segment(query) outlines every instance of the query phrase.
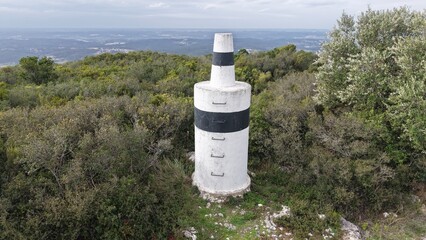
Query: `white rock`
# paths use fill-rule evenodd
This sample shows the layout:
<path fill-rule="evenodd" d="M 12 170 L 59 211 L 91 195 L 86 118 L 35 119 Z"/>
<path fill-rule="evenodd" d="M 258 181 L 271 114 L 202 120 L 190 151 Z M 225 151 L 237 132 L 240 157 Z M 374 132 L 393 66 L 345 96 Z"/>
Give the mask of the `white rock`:
<path fill-rule="evenodd" d="M 227 197 L 216 196 L 203 191 L 199 193 L 201 197 L 209 202 L 220 203 L 225 202 L 226 198 Z M 219 205 L 218 207 L 220 208 L 221 206 Z"/>
<path fill-rule="evenodd" d="M 273 218 L 279 218 L 285 216 L 290 216 L 290 208 L 287 206 L 282 205 L 282 209 L 279 213 L 275 213 L 273 214 Z"/>
<path fill-rule="evenodd" d="M 224 226 L 230 230 L 236 230 L 236 228 L 233 224 L 229 223 L 225 223 Z"/>
<path fill-rule="evenodd" d="M 196 234 L 197 232 L 194 227 L 189 228 L 188 230 L 184 230 L 183 233 L 185 237 L 189 239 L 196 240 L 197 238 Z"/>
<path fill-rule="evenodd" d="M 320 220 L 323 220 L 327 217 L 323 214 L 318 214 L 318 216 Z"/>
<path fill-rule="evenodd" d="M 276 225 L 273 221 L 270 216 L 266 216 L 265 221 L 264 219 L 265 227 L 268 229 L 276 230 L 274 229 L 276 229 Z"/>
<path fill-rule="evenodd" d="M 350 222 L 343 218 L 340 219 L 342 227 L 342 229 L 341 227 L 343 233 L 342 240 L 359 240 L 363 239 L 361 234 L 361 230 L 354 224 Z"/>
<path fill-rule="evenodd" d="M 188 159 L 192 162 L 195 162 L 195 152 L 188 152 L 187 155 Z"/>
<path fill-rule="evenodd" d="M 415 195 L 411 195 L 413 203 L 417 203 L 421 202 L 421 200 L 419 196 Z"/>

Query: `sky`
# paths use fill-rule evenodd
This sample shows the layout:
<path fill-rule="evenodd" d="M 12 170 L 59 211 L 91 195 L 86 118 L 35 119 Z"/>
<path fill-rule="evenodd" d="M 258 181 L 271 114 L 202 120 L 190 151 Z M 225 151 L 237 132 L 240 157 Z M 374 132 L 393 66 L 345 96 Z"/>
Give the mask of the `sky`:
<path fill-rule="evenodd" d="M 375 10 L 389 9 L 401 6 L 407 6 L 411 9 L 423 11 L 426 7 L 426 0 L 408 0 L 404 1 L 392 0 L 261 0 L 219 0 L 215 1 L 207 0 L 0 0 L 0 28 L 230 28 L 284 29 L 289 28 L 316 29 L 331 29 L 344 11 L 355 16 L 369 7 Z"/>

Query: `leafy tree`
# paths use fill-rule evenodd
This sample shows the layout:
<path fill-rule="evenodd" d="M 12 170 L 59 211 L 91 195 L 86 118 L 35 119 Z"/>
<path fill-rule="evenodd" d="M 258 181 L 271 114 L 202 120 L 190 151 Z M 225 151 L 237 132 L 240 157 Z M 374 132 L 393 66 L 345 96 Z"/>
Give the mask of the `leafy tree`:
<path fill-rule="evenodd" d="M 23 71 L 22 77 L 27 80 L 36 84 L 40 84 L 49 82 L 55 80 L 57 77 L 54 67 L 54 61 L 48 57 L 44 57 L 40 59 L 34 56 L 32 57 L 25 57 L 20 59 L 19 63 Z"/>
<path fill-rule="evenodd" d="M 425 142 L 426 134 L 424 108 L 426 102 L 425 75 L 426 43 L 426 12 L 411 11 L 406 7 L 383 11 L 374 11 L 370 9 L 360 15 L 356 22 L 352 16 L 343 14 L 337 25 L 330 34 L 330 41 L 324 44 L 318 60 L 320 65 L 317 77 L 317 89 L 316 102 L 336 111 L 340 106 L 347 106 L 356 114 L 367 120 L 381 130 L 382 139 L 388 144 L 389 151 L 394 152 L 392 156 L 396 161 L 396 151 L 409 151 L 410 147 L 423 152 L 426 148 Z M 407 155 L 398 160 L 403 161 L 409 157 Z"/>
<path fill-rule="evenodd" d="M 348 66 L 349 60 L 352 55 L 357 54 L 359 50 L 356 44 L 355 27 L 355 23 L 354 18 L 344 13 L 339 21 L 338 19 L 337 26 L 329 33 L 330 41 L 323 44 L 320 52 L 318 61 L 321 66 L 317 75 L 317 89 L 318 93 L 316 97 L 317 102 L 330 107 L 339 105 L 340 101 L 336 93 L 346 88 L 346 80 L 348 77 Z"/>

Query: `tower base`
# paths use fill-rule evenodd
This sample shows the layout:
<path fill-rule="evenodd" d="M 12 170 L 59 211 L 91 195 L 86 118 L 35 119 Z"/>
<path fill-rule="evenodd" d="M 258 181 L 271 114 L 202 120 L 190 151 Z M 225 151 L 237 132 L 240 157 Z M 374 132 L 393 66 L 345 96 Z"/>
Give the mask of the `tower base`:
<path fill-rule="evenodd" d="M 200 192 L 200 195 L 202 198 L 211 202 L 224 202 L 229 197 L 242 197 L 245 193 L 250 192 L 250 188 L 251 180 L 249 176 L 247 175 L 246 183 L 240 188 L 230 191 L 219 191 L 206 188 L 199 183 L 195 177 L 195 174 L 192 174 L 192 185 L 197 187 Z"/>

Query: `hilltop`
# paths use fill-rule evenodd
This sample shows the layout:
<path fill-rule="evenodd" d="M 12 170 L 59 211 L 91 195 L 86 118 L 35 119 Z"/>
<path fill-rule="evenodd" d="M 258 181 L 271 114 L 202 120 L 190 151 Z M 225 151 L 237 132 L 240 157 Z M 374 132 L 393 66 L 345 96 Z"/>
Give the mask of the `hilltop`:
<path fill-rule="evenodd" d="M 198 190 L 190 185 L 194 166 L 187 154 L 194 150 L 193 84 L 210 79 L 211 55 L 197 57 L 147 51 L 98 55 L 59 65 L 47 57 L 26 57 L 21 59 L 19 65 L 0 68 L 0 239 L 182 239 L 196 235 L 198 239 L 275 239 L 338 239 L 345 233 L 341 231 L 343 218 L 359 226 L 363 236 L 373 239 L 423 239 L 426 235 L 425 220 L 426 145 L 425 124 L 426 95 L 425 78 L 426 43 L 424 34 L 425 14 L 400 8 L 387 11 L 368 10 L 357 20 L 344 14 L 330 34 L 330 41 L 324 44 L 319 54 L 297 49 L 294 44 L 252 53 L 243 48 L 235 54 L 236 79 L 252 84 L 252 104 L 250 110 L 249 168 L 252 181 L 251 191 L 242 198 L 231 198 L 219 204 L 200 199 Z"/>

